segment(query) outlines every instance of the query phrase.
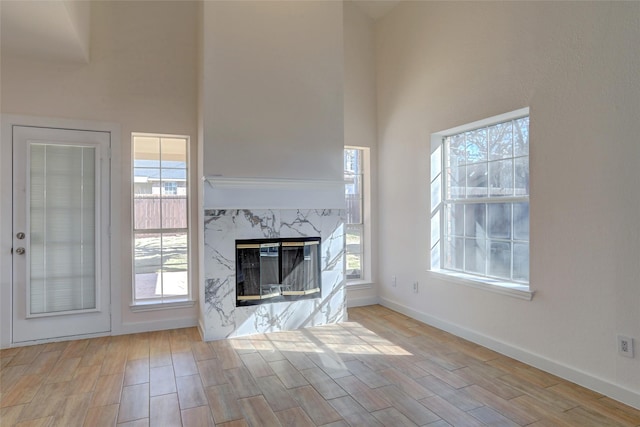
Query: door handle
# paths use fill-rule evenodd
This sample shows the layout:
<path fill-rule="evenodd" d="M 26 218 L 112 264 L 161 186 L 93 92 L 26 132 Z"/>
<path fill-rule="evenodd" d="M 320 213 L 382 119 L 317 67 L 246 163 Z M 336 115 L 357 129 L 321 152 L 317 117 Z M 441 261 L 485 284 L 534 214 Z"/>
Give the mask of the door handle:
<path fill-rule="evenodd" d="M 16 253 L 20 255 L 26 254 L 25 253 L 25 248 L 21 247 L 19 247 L 16 249 Z"/>

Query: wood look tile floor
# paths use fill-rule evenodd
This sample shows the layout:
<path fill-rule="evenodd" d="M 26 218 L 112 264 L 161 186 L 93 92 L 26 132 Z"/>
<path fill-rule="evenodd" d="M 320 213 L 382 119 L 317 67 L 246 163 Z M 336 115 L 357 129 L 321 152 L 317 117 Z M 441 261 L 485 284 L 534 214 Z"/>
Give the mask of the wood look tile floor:
<path fill-rule="evenodd" d="M 252 426 L 433 426 L 640 426 L 640 411 L 380 306 L 349 308 L 349 322 L 297 331 L 266 334 L 207 343 L 201 341 L 195 328 L 62 342 L 7 349 L 0 351 L 0 426 L 224 426 L 229 427 Z"/>

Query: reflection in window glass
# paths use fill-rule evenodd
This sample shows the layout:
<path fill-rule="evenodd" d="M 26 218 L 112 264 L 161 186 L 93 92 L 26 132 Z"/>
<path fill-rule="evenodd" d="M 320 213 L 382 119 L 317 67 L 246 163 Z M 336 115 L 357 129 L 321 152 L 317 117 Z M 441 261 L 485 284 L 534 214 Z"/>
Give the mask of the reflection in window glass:
<path fill-rule="evenodd" d="M 529 282 L 529 116 L 500 122 L 447 136 L 443 139 L 441 156 L 443 177 L 432 177 L 432 192 L 440 190 L 442 198 L 435 198 L 442 207 L 441 241 L 442 258 L 438 260 L 440 268 L 525 284 Z"/>

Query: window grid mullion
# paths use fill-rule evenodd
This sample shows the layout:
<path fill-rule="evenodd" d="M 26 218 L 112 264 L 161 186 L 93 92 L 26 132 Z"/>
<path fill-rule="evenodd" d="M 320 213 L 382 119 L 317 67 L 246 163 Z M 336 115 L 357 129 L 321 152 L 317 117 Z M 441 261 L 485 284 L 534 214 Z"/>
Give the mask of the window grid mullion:
<path fill-rule="evenodd" d="M 467 246 L 467 235 L 466 230 L 467 224 L 467 220 L 466 216 L 467 212 L 466 207 L 462 212 L 463 221 L 462 240 L 462 248 L 463 246 L 462 253 L 462 271 L 467 271 L 467 256 L 466 252 Z"/>
<path fill-rule="evenodd" d="M 441 152 L 442 154 L 440 159 L 441 165 L 440 169 L 441 181 L 441 201 L 438 212 L 440 224 L 440 247 L 439 245 L 440 252 L 439 261 L 440 267 L 443 269 L 446 255 L 446 245 L 445 236 L 447 235 L 446 231 L 446 227 L 448 223 L 447 212 L 447 206 L 445 202 L 447 190 L 447 171 L 446 167 L 447 147 L 446 138 L 442 138 L 441 143 Z M 433 249 L 433 241 L 432 243 L 432 251 Z"/>
<path fill-rule="evenodd" d="M 464 163 L 463 167 L 464 179 L 464 193 L 463 197 L 466 199 L 468 196 L 468 180 L 467 182 L 468 174 L 468 154 L 467 149 L 468 145 L 467 136 L 466 134 L 463 134 L 464 152 Z M 465 246 L 466 248 L 466 243 Z"/>
<path fill-rule="evenodd" d="M 164 217 L 163 213 L 164 199 L 165 194 L 164 194 L 163 171 L 163 152 L 162 147 L 163 143 L 163 139 L 159 137 L 159 157 L 160 163 L 159 165 L 160 169 L 159 171 L 160 183 L 159 187 L 160 191 L 160 227 L 162 230 L 164 223 Z M 160 287 L 161 291 L 160 298 L 163 303 L 165 298 L 164 293 L 164 231 L 160 231 Z"/>
<path fill-rule="evenodd" d="M 515 148 L 515 121 L 511 120 L 510 124 L 511 128 L 511 153 L 512 163 L 511 161 L 512 173 L 511 181 L 512 183 L 512 194 L 515 198 L 516 192 L 516 171 Z M 510 223 L 511 228 L 510 237 L 510 280 L 514 281 L 514 241 L 513 243 L 515 229 L 514 224 L 514 204 L 512 203 L 510 207 Z"/>
<path fill-rule="evenodd" d="M 488 231 L 485 231 L 485 265 L 484 274 L 486 277 L 489 273 L 489 266 L 491 255 L 491 240 L 488 234 Z M 485 230 L 487 230 L 488 226 L 488 206 L 489 205 L 485 204 L 484 208 Z"/>
<path fill-rule="evenodd" d="M 514 270 L 513 272 L 514 264 L 514 234 L 515 230 L 514 223 L 514 206 L 515 205 L 511 204 L 510 209 L 510 220 L 511 224 L 510 239 L 510 278 L 513 282 L 514 276 Z"/>
<path fill-rule="evenodd" d="M 518 196 L 516 197 L 492 197 L 482 198 L 462 199 L 458 199 L 444 200 L 445 203 L 454 204 L 477 204 L 490 203 L 488 204 L 497 203 L 524 203 L 529 202 L 529 196 Z"/>
<path fill-rule="evenodd" d="M 487 196 L 481 199 L 485 200 L 484 207 L 485 233 L 486 235 L 484 246 L 484 273 L 485 277 L 489 275 L 491 263 L 491 239 L 488 232 L 489 226 L 489 203 L 485 202 L 491 197 L 491 171 L 493 168 L 493 164 L 488 160 L 491 153 L 491 149 L 489 146 L 489 128 L 487 125 L 485 133 L 487 137 L 486 143 L 487 145 L 487 157 L 485 161 L 487 165 Z"/>
<path fill-rule="evenodd" d="M 464 164 L 455 166 L 459 169 L 455 172 L 450 154 L 451 148 L 451 136 L 443 137 L 441 141 L 444 148 L 442 158 L 442 173 L 441 193 L 442 201 L 439 210 L 441 222 L 440 234 L 441 250 L 440 266 L 444 268 L 447 264 L 447 254 L 450 258 L 456 256 L 455 243 L 455 238 L 451 228 L 452 224 L 456 221 L 452 215 L 452 206 L 462 207 L 462 212 L 456 215 L 462 217 L 463 228 L 461 241 L 463 246 L 460 251 L 463 259 L 460 264 L 465 273 L 469 267 L 467 260 L 467 243 L 471 238 L 468 234 L 467 226 L 468 218 L 466 206 L 473 204 L 484 203 L 485 238 L 484 236 L 485 257 L 484 261 L 485 267 L 483 277 L 498 277 L 491 274 L 491 246 L 493 241 L 509 243 L 509 279 L 515 282 L 515 242 L 528 242 L 528 240 L 515 239 L 515 203 L 529 203 L 529 195 L 521 196 L 517 195 L 516 190 L 515 122 L 519 117 L 508 121 L 511 131 L 509 151 L 509 157 L 489 162 L 489 146 L 487 138 L 487 157 L 485 161 L 475 163 L 487 165 L 487 198 L 469 198 L 467 133 L 463 131 L 464 154 Z M 488 234 L 489 220 L 489 206 L 493 204 L 508 204 L 508 216 L 510 223 L 510 233 L 508 239 L 491 239 Z M 491 172 L 499 160 L 511 160 L 511 173 L 510 182 L 509 197 L 491 197 Z M 452 182 L 453 174 L 459 171 L 465 175 L 458 180 L 465 184 L 459 196 L 454 197 L 452 191 Z M 449 267 L 456 269 L 454 261 Z M 516 156 L 520 159 L 528 156 Z M 478 240 L 474 235 L 476 244 Z"/>
<path fill-rule="evenodd" d="M 188 228 L 168 228 L 164 229 L 158 228 L 151 228 L 147 229 L 135 229 L 133 230 L 135 234 L 148 234 L 169 233 L 175 233 L 188 232 Z"/>
<path fill-rule="evenodd" d="M 355 279 L 363 279 L 365 271 L 364 261 L 364 181 L 363 160 L 364 152 L 361 148 L 345 147 L 344 177 L 347 184 L 353 186 L 357 198 L 353 204 L 353 199 L 346 199 L 350 200 L 347 204 L 347 215 L 346 228 L 357 231 L 359 238 L 359 243 L 357 248 L 357 252 L 352 252 L 347 249 L 346 254 L 358 255 L 359 264 L 359 277 L 351 277 L 350 280 Z M 353 222 L 353 216 L 350 207 L 356 205 L 359 212 L 358 222 Z"/>
<path fill-rule="evenodd" d="M 185 167 L 164 167 L 163 163 L 164 157 L 164 137 L 159 135 L 133 134 L 135 148 L 135 138 L 140 137 L 145 138 L 157 138 L 157 148 L 150 151 L 140 151 L 140 158 L 134 150 L 134 177 L 136 168 L 135 160 L 144 160 L 149 154 L 157 157 L 159 164 L 157 168 L 143 167 L 138 169 L 156 169 L 158 178 L 158 194 L 157 198 L 159 205 L 157 209 L 158 221 L 158 227 L 146 229 L 135 228 L 135 220 L 133 231 L 134 237 L 147 234 L 157 235 L 158 244 L 159 263 L 154 265 L 159 268 L 159 290 L 154 297 L 146 297 L 137 295 L 139 290 L 135 284 L 136 280 L 134 278 L 134 301 L 155 301 L 159 303 L 169 302 L 165 293 L 165 271 L 168 260 L 166 258 L 167 254 L 165 250 L 171 243 L 166 241 L 167 234 L 180 234 L 186 236 L 186 258 L 182 260 L 180 265 L 186 267 L 187 281 L 189 274 L 188 270 L 189 256 L 189 225 L 188 168 L 188 147 L 186 138 L 178 137 L 182 141 L 185 158 Z M 165 225 L 169 225 L 165 217 L 165 197 L 167 193 L 165 187 L 166 183 L 164 179 L 167 174 L 165 169 L 176 171 L 184 171 L 185 178 L 178 181 L 185 181 L 185 204 L 184 211 L 186 227 L 170 228 L 165 228 Z M 137 258 L 134 250 L 134 262 L 137 262 Z M 177 194 L 177 183 L 173 183 Z M 152 183 L 152 193 L 155 186 Z M 171 173 L 167 177 L 171 180 Z M 189 289 L 186 296 L 190 296 Z M 173 251 L 168 255 L 173 256 Z M 134 221 L 136 216 L 134 210 Z M 134 199 L 136 194 L 134 189 Z M 136 270 L 134 266 L 134 275 Z"/>

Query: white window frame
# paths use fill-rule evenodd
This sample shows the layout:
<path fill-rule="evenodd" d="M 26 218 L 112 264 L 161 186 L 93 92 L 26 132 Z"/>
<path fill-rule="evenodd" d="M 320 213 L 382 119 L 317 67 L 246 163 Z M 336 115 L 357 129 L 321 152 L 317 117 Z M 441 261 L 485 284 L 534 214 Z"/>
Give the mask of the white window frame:
<path fill-rule="evenodd" d="M 193 254 L 192 247 L 194 243 L 193 228 L 191 224 L 191 186 L 189 176 L 191 172 L 191 168 L 190 137 L 186 135 L 151 133 L 133 132 L 131 135 L 131 188 L 131 230 L 132 236 L 131 243 L 132 251 L 131 255 L 132 267 L 131 298 L 130 309 L 134 312 L 192 307 L 196 304 L 193 295 L 193 287 L 192 283 L 193 273 Z M 135 198 L 134 181 L 135 165 L 134 138 L 137 137 L 170 138 L 181 139 L 185 139 L 186 143 L 186 225 L 186 229 L 177 229 L 181 231 L 185 230 L 187 235 L 187 295 L 169 298 L 149 299 L 136 299 L 135 282 L 135 236 L 137 231 L 135 227 L 134 196 Z M 160 231 L 154 229 L 147 231 L 151 233 L 163 233 L 174 231 L 174 229 L 163 229 Z M 164 190 L 164 186 L 161 182 L 160 187 L 160 193 L 162 194 Z"/>
<path fill-rule="evenodd" d="M 430 201 L 430 228 L 431 232 L 429 238 L 429 273 L 435 277 L 450 282 L 474 287 L 527 300 L 532 300 L 534 294 L 529 283 L 514 282 L 462 272 L 444 269 L 442 265 L 442 260 L 440 255 L 443 251 L 442 245 L 444 241 L 444 198 L 445 186 L 443 175 L 445 168 L 444 164 L 445 156 L 443 142 L 446 137 L 507 121 L 529 116 L 529 107 L 491 117 L 471 123 L 431 134 L 430 158 L 431 164 Z M 489 202 L 506 202 L 529 201 L 529 196 L 524 197 L 487 197 L 483 199 Z"/>
<path fill-rule="evenodd" d="M 362 225 L 361 258 L 361 278 L 346 279 L 346 286 L 352 289 L 367 289 L 372 287 L 372 276 L 371 267 L 372 263 L 371 220 L 371 177 L 370 148 L 361 146 L 345 146 L 344 149 L 353 149 L 361 151 L 361 164 L 362 186 L 361 190 L 362 204 L 362 213 L 361 211 Z M 347 225 L 345 222 L 345 229 Z"/>

